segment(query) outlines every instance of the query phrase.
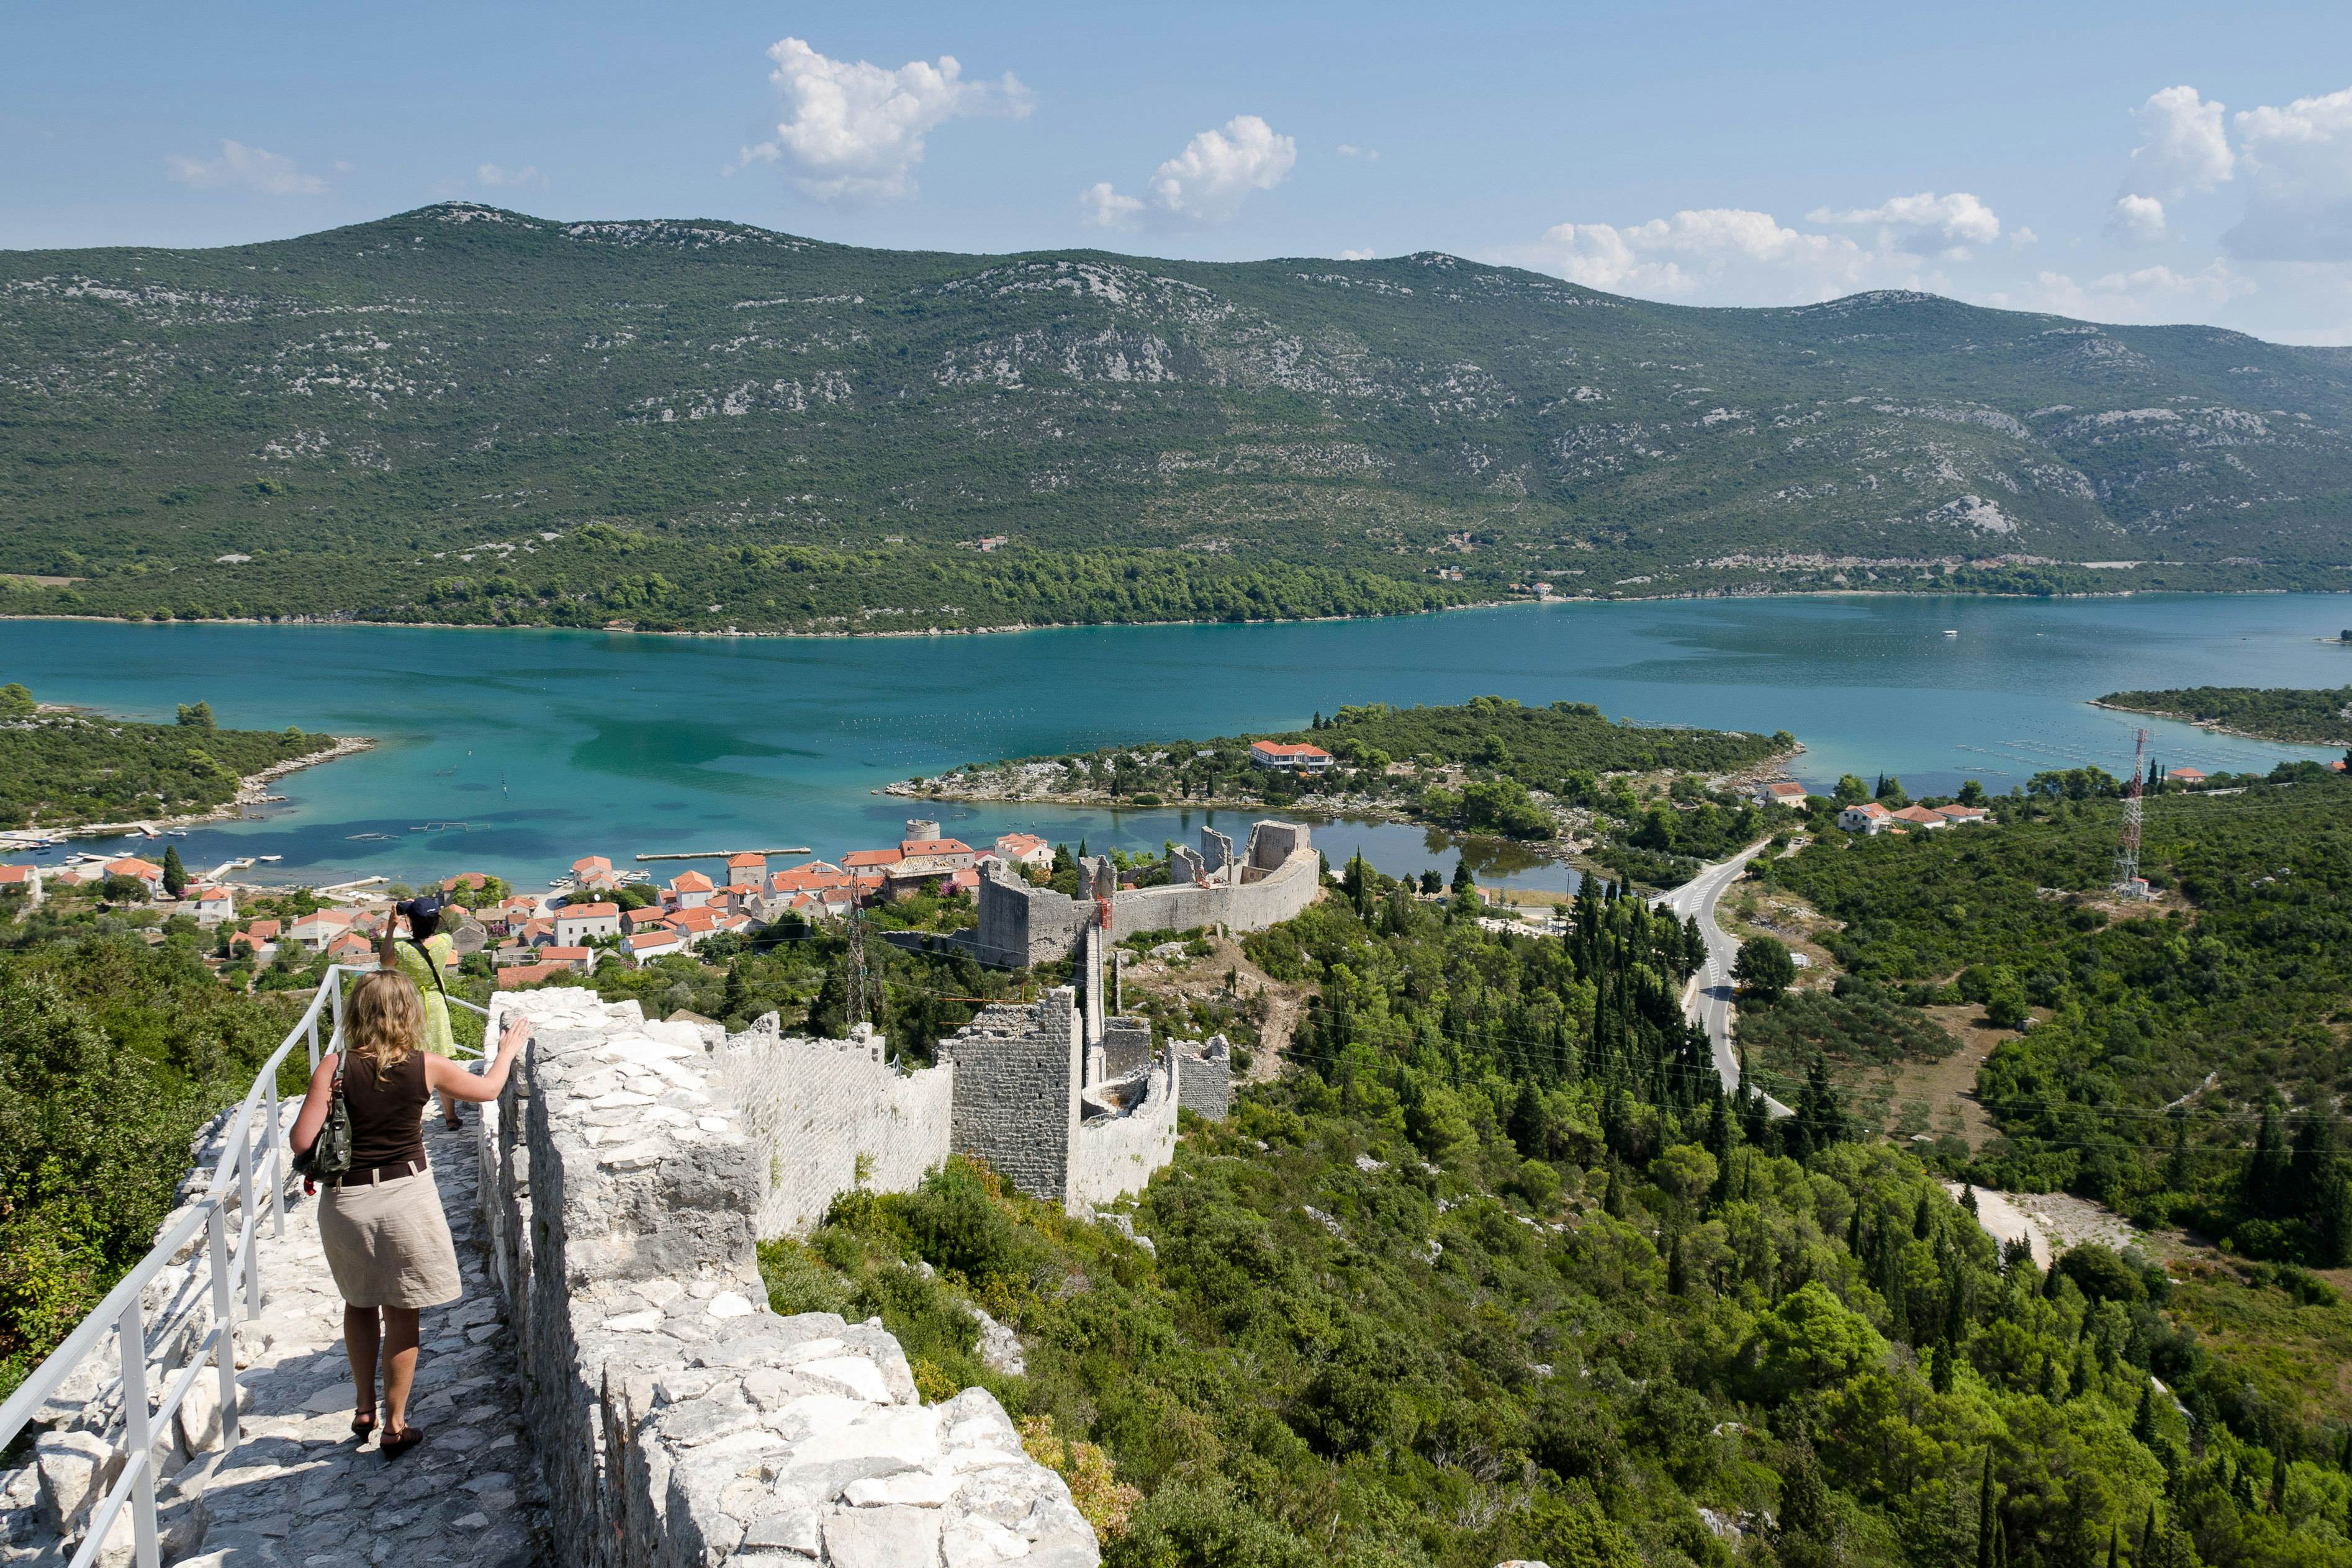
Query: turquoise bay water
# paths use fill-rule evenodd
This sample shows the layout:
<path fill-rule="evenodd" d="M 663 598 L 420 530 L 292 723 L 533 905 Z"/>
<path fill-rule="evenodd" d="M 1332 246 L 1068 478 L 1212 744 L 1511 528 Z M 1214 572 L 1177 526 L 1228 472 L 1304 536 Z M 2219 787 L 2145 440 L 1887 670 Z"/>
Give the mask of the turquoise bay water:
<path fill-rule="evenodd" d="M 1255 626 L 1102 627 L 985 637 L 890 639 L 694 639 L 618 634 L 0 621 L 0 678 L 26 681 L 43 698 L 168 721 L 175 704 L 206 699 L 225 725 L 371 734 L 374 752 L 288 777 L 260 819 L 192 830 L 180 844 L 192 868 L 254 853 L 284 857 L 254 877 L 320 882 L 377 872 L 403 881 L 472 868 L 541 885 L 579 856 L 806 844 L 825 856 L 896 839 L 910 805 L 872 793 L 887 782 L 972 760 L 1298 725 L 1349 701 L 1451 702 L 1490 691 L 1524 701 L 1591 700 L 1612 716 L 1796 734 L 1808 749 L 1793 772 L 1822 789 L 1844 772 L 1899 773 L 1916 795 L 1976 777 L 1998 794 L 2044 766 L 2129 767 L 2135 719 L 2086 706 L 2109 690 L 2199 685 L 2314 686 L 2352 684 L 2352 650 L 2326 643 L 2352 620 L 2352 596 L 2267 595 L 2060 601 L 1858 597 L 1532 605 L 1388 620 Z M 1165 809 L 1104 811 L 939 805 L 946 831 L 979 842 L 1013 828 L 1132 850 L 1192 838 L 1207 814 Z M 1357 847 L 1391 872 L 1451 868 L 1456 851 L 1439 837 L 1396 826 L 1328 824 L 1316 836 L 1335 861 Z M 2245 742 L 2151 721 L 2166 763 L 2236 769 L 2321 752 Z M 1562 872 L 1476 845 L 1467 851 L 1484 876 L 1559 885 Z"/>

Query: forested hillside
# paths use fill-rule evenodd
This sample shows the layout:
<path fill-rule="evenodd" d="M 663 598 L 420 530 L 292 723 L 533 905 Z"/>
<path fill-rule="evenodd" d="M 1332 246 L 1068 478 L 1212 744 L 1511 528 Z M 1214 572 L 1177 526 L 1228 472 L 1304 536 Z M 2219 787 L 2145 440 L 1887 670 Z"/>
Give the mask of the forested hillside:
<path fill-rule="evenodd" d="M 1698 310 L 1621 300 L 1538 275 L 1427 253 L 1379 261 L 1170 262 L 1082 252 L 993 258 L 863 250 L 717 222 L 552 222 L 463 203 L 289 241 L 194 252 L 146 248 L 0 254 L 0 500 L 11 516 L 0 611 L 867 631 L 1066 621 L 1388 613 L 1527 590 L 1601 595 L 1856 586 L 2015 590 L 2345 584 L 2352 378 L 2336 357 L 2206 328 L 2110 328 L 1888 293 L 1785 310 Z"/>
<path fill-rule="evenodd" d="M 1978 1003 L 2011 1021 L 2037 1020 L 1995 1049 L 1979 1077 L 1979 1097 L 2005 1136 L 1975 1157 L 1973 1172 L 1997 1186 L 2079 1191 L 2152 1224 L 2184 1223 L 2252 1257 L 2334 1267 L 2352 1261 L 2352 1190 L 2314 1173 L 2334 1161 L 2343 1101 L 2352 1076 L 2352 780 L 2305 763 L 2231 795 L 2165 793 L 2147 803 L 2140 868 L 2159 895 L 2151 908 L 2109 898 L 2119 806 L 2112 795 L 2006 802 L 1999 827 L 1862 838 L 1825 831 L 1794 858 L 1762 862 L 1766 879 L 1798 893 L 1842 927 L 1822 936 L 1858 997 L 1895 995 L 1913 1005 Z"/>

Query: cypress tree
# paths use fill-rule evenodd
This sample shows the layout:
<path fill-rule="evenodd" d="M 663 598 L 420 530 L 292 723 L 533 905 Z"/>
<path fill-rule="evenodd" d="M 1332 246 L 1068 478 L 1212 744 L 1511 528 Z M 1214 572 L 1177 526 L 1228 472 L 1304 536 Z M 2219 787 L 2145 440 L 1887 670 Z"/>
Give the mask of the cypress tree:
<path fill-rule="evenodd" d="M 1998 1531 L 1998 1518 L 1993 1474 L 1993 1458 L 1989 1447 L 1985 1454 L 1980 1484 L 1979 1505 L 1979 1514 L 1977 1546 L 1977 1568 L 1996 1568 L 1999 1552 Z"/>
<path fill-rule="evenodd" d="M 2288 1469 L 2288 1458 L 2282 1446 L 2273 1452 L 2271 1483 L 2267 1502 L 2268 1511 L 2275 1515 L 2283 1512 L 2284 1493 Z"/>
<path fill-rule="evenodd" d="M 1678 1234 L 1674 1239 L 1669 1252 L 1667 1282 L 1669 1293 L 1678 1299 L 1688 1294 L 1685 1256 L 1682 1238 Z"/>
<path fill-rule="evenodd" d="M 2161 1438 L 2153 1385 L 2144 1385 L 2132 1426 L 2132 1434 L 2135 1439 L 2152 1453 L 2158 1453 Z"/>
<path fill-rule="evenodd" d="M 2111 1524 L 2111 1533 L 2106 1563 L 2106 1568 L 2119 1568 L 2119 1526 Z"/>
<path fill-rule="evenodd" d="M 164 891 L 175 900 L 181 896 L 187 883 L 187 874 L 176 846 L 167 846 L 162 868 L 162 882 Z"/>
<path fill-rule="evenodd" d="M 1972 1184 L 1964 1184 L 1963 1192 L 1958 1200 L 1958 1205 L 1973 1218 L 1979 1217 L 1979 1206 Z"/>

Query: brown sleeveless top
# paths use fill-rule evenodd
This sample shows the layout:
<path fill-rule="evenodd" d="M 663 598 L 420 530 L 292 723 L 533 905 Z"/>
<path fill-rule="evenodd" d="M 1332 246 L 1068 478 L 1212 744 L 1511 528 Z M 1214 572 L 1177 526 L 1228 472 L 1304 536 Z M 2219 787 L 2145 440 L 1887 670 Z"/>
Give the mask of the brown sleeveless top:
<path fill-rule="evenodd" d="M 354 1133 L 351 1167 L 355 1174 L 374 1167 L 425 1159 L 421 1114 L 429 1094 L 425 1080 L 425 1053 L 417 1049 L 381 1078 L 368 1058 L 347 1054 L 343 1067 L 343 1093 Z"/>

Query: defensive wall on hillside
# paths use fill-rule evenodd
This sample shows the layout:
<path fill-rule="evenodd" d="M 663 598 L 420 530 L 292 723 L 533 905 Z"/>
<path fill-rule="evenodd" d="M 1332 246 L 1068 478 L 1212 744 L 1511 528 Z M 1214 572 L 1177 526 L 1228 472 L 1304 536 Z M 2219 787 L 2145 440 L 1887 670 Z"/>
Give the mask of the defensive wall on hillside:
<path fill-rule="evenodd" d="M 861 1184 L 878 1191 L 908 1191 L 948 1158 L 956 1082 L 954 1068 L 944 1065 L 905 1074 L 885 1058 L 885 1041 L 867 1025 L 856 1026 L 845 1042 L 782 1036 L 771 1015 L 718 1045 L 713 1062 L 715 1082 L 741 1113 L 741 1129 L 756 1148 L 763 1193 L 753 1220 L 760 1237 L 803 1236 L 820 1223 L 834 1196 Z"/>
<path fill-rule="evenodd" d="M 1300 913 L 1313 900 L 1319 885 L 1319 864 L 1304 825 L 1267 820 L 1254 824 L 1244 853 L 1235 855 L 1229 837 L 1204 826 L 1199 852 L 1179 845 L 1170 855 L 1168 884 L 1132 889 L 1119 888 L 1117 869 L 1106 857 L 1081 862 L 1076 897 L 1033 886 L 1001 864 L 992 865 L 978 887 L 979 923 L 968 944 L 981 962 L 1010 968 L 1071 957 L 1090 923 L 1103 930 L 1113 943 L 1140 932 L 1200 929 L 1258 931 Z M 1108 925 L 1103 926 L 1103 904 L 1108 905 Z"/>
<path fill-rule="evenodd" d="M 506 1095 L 482 1117 L 483 1203 L 498 1275 L 507 1291 L 532 1441 L 548 1491 L 554 1560 L 588 1568 L 704 1568 L 737 1562 L 818 1562 L 842 1568 L 894 1568 L 917 1563 L 1095 1568 L 1099 1549 L 1058 1476 L 1027 1458 L 1005 1413 L 983 1389 L 925 1406 L 902 1349 L 875 1319 L 857 1325 L 822 1312 L 782 1318 L 768 1310 L 753 1252 L 762 1208 L 778 1194 L 759 1168 L 770 1147 L 725 1086 L 782 1081 L 792 1061 L 822 1061 L 796 1041 L 731 1046 L 713 1028 L 645 1021 L 634 1003 L 604 1005 L 585 990 L 551 990 L 500 997 L 489 1027 L 515 1010 L 532 1017 L 535 1038 Z"/>

